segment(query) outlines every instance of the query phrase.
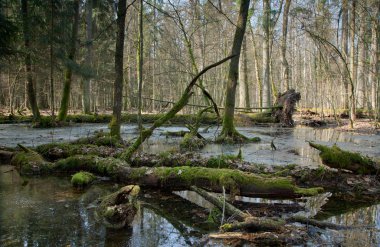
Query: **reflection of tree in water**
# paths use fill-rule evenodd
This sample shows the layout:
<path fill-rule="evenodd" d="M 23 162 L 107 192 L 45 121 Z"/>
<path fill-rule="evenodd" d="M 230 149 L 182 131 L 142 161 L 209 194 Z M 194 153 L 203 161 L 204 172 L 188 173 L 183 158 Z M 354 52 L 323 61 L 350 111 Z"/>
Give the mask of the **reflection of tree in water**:
<path fill-rule="evenodd" d="M 143 208 L 140 215 L 140 219 L 134 221 L 133 232 L 130 242 L 130 246 L 185 246 L 190 245 L 195 242 L 181 235 L 181 234 L 169 221 L 157 214 L 152 210 L 147 208 Z"/>
<path fill-rule="evenodd" d="M 356 227 L 350 230 L 345 230 L 337 232 L 329 231 L 325 233 L 325 236 L 329 238 L 334 243 L 340 243 L 346 246 L 380 246 L 380 205 L 375 205 L 373 206 L 367 207 L 359 209 L 353 212 L 350 212 L 329 218 L 327 221 L 337 224 Z"/>

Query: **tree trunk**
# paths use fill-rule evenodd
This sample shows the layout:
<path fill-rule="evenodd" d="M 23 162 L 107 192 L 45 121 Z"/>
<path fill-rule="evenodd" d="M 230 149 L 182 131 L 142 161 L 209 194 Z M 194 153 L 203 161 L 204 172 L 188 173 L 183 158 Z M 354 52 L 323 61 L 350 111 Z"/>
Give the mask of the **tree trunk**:
<path fill-rule="evenodd" d="M 37 103 L 36 97 L 36 93 L 34 87 L 32 72 L 31 54 L 30 37 L 30 33 L 28 7 L 28 0 L 22 0 L 22 11 L 24 42 L 26 52 L 25 57 L 25 68 L 27 80 L 27 96 L 32 112 L 34 121 L 37 122 L 40 120 L 40 114 Z"/>
<path fill-rule="evenodd" d="M 359 17 L 360 23 L 358 41 L 358 57 L 357 76 L 356 95 L 357 103 L 357 107 L 361 108 L 365 108 L 365 95 L 366 73 L 367 75 L 366 68 L 366 32 L 367 20 L 366 16 L 369 14 L 365 11 L 366 5 L 366 0 L 361 0 L 359 8 Z"/>
<path fill-rule="evenodd" d="M 352 0 L 351 4 L 350 15 L 351 16 L 350 21 L 350 72 L 351 76 L 350 91 L 350 116 L 351 128 L 354 128 L 353 124 L 356 119 L 356 99 L 355 94 L 356 76 L 357 66 L 355 63 L 355 34 L 356 30 L 355 25 L 356 20 L 355 16 L 356 8 L 356 0 Z"/>
<path fill-rule="evenodd" d="M 247 51 L 246 38 L 244 38 L 242 46 L 241 59 L 239 65 L 239 107 L 248 108 L 250 107 L 249 86 L 248 83 L 248 76 L 247 55 Z"/>
<path fill-rule="evenodd" d="M 263 55 L 263 107 L 270 107 L 271 105 L 271 93 L 270 72 L 270 26 L 271 22 L 270 15 L 271 11 L 270 2 L 269 0 L 263 0 L 263 28 L 264 32 Z"/>
<path fill-rule="evenodd" d="M 260 66 L 258 58 L 258 50 L 256 42 L 255 37 L 252 26 L 250 25 L 253 50 L 255 70 L 255 76 L 257 84 L 257 90 L 256 90 L 258 93 L 258 102 L 259 108 L 263 107 L 262 102 L 263 104 L 263 98 L 262 81 L 260 75 L 260 70 L 259 66 Z"/>
<path fill-rule="evenodd" d="M 348 20 L 348 0 L 342 0 L 342 29 L 341 38 L 342 36 L 341 42 L 341 46 L 342 54 L 346 62 L 347 60 L 348 62 L 348 39 L 349 35 Z M 349 109 L 349 96 L 348 98 L 349 92 L 349 82 L 348 77 L 347 70 L 344 70 L 343 73 L 342 77 L 345 91 L 344 94 L 343 101 L 344 109 Z"/>
<path fill-rule="evenodd" d="M 143 72 L 143 44 L 144 40 L 143 35 L 143 0 L 140 0 L 139 19 L 139 23 L 138 52 L 138 62 L 137 60 L 138 66 L 138 125 L 140 136 L 142 135 L 142 129 L 143 131 L 142 124 L 141 114 L 142 108 L 142 100 Z"/>
<path fill-rule="evenodd" d="M 289 66 L 288 62 L 286 58 L 287 36 L 288 26 L 288 16 L 290 8 L 291 0 L 286 0 L 283 15 L 282 31 L 281 48 L 282 63 L 283 71 L 283 77 L 285 89 L 285 91 L 289 90 L 290 86 L 289 70 Z"/>
<path fill-rule="evenodd" d="M 241 48 L 245 32 L 248 14 L 250 0 L 241 0 L 240 3 L 239 13 L 238 20 L 234 37 L 233 45 L 231 53 L 233 55 L 238 54 L 234 57 L 231 60 L 229 68 L 228 78 L 226 90 L 225 109 L 223 121 L 223 128 L 221 133 L 221 137 L 230 137 L 237 136 L 237 132 L 234 126 L 234 118 L 235 102 L 236 88 L 238 79 L 239 67 L 239 61 Z"/>
<path fill-rule="evenodd" d="M 110 132 L 111 136 L 114 136 L 120 139 L 121 117 L 122 106 L 123 86 L 123 66 L 124 48 L 125 28 L 126 6 L 126 0 L 119 0 L 118 4 L 117 15 L 117 32 L 116 39 L 115 62 L 115 71 L 116 77 L 115 75 L 114 90 L 114 99 L 113 112 L 112 119 L 110 125 Z"/>
<path fill-rule="evenodd" d="M 93 0 L 87 0 L 86 5 L 86 55 L 85 60 L 86 68 L 90 70 L 91 68 L 92 70 L 93 50 L 93 16 L 92 18 L 93 12 Z M 91 82 L 91 78 L 87 77 L 83 79 L 83 81 L 82 110 L 84 114 L 88 114 L 91 112 L 90 103 L 90 94 Z"/>
<path fill-rule="evenodd" d="M 377 93 L 377 88 L 379 79 L 379 71 L 378 67 L 379 59 L 379 49 L 378 45 L 379 39 L 379 28 L 380 28 L 378 19 L 374 18 L 371 22 L 371 31 L 372 35 L 371 42 L 371 48 L 369 53 L 370 55 L 370 67 L 369 80 L 369 84 L 371 87 L 371 104 L 373 112 L 375 113 L 377 108 L 377 103 L 376 105 L 377 99 L 376 95 Z M 380 14 L 380 3 L 378 0 L 374 0 L 373 3 L 374 3 L 373 8 L 374 12 L 373 16 L 379 16 Z"/>
<path fill-rule="evenodd" d="M 61 104 L 58 116 L 58 121 L 65 121 L 67 116 L 70 99 L 71 86 L 72 80 L 72 64 L 68 64 L 67 66 L 66 64 L 64 83 L 64 87 L 61 102 Z M 74 3 L 74 21 L 72 27 L 72 31 L 69 51 L 68 56 L 69 63 L 75 63 L 75 58 L 77 38 L 78 37 L 79 21 L 79 10 L 80 0 L 75 0 Z"/>

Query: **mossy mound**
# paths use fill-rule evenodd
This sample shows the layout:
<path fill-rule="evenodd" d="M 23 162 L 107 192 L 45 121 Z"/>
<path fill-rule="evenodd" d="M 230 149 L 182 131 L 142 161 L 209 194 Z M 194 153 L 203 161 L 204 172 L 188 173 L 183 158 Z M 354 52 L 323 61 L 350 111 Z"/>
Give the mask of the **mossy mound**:
<path fill-rule="evenodd" d="M 73 142 L 75 144 L 90 144 L 100 146 L 122 147 L 125 147 L 123 141 L 114 136 L 111 136 L 109 133 L 101 131 L 96 131 L 93 136 L 85 137 L 86 138 L 81 138 Z"/>
<path fill-rule="evenodd" d="M 95 180 L 96 176 L 93 174 L 89 172 L 86 172 L 82 171 L 73 175 L 71 180 L 71 184 L 75 187 L 79 188 L 83 188 L 87 186 Z"/>
<path fill-rule="evenodd" d="M 207 143 L 205 139 L 202 139 L 191 133 L 186 133 L 180 143 L 180 148 L 183 150 L 188 150 L 192 151 L 193 150 L 198 150 L 203 148 Z"/>
<path fill-rule="evenodd" d="M 116 229 L 120 229 L 131 224 L 138 210 L 138 206 L 136 200 L 138 195 L 140 191 L 140 187 L 137 185 L 129 185 L 122 188 L 116 192 L 106 196 L 102 198 L 100 204 L 95 212 L 98 220 L 102 223 L 108 228 Z"/>
<path fill-rule="evenodd" d="M 324 164 L 332 168 L 349 170 L 355 173 L 360 174 L 377 174 L 379 171 L 378 165 L 374 161 L 367 157 L 362 156 L 358 153 L 351 152 L 342 150 L 336 145 L 329 147 L 309 142 L 309 145 L 319 150 L 321 159 Z"/>

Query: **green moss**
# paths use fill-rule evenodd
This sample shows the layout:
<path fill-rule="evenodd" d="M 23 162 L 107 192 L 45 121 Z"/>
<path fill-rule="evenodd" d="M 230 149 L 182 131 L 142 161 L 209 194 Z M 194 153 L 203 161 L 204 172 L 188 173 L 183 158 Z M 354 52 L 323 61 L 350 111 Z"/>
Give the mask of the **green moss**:
<path fill-rule="evenodd" d="M 83 188 L 85 187 L 94 181 L 96 177 L 95 175 L 89 172 L 84 172 L 82 171 L 77 173 L 72 176 L 71 183 L 74 187 Z"/>
<path fill-rule="evenodd" d="M 186 133 L 180 143 L 180 148 L 186 150 L 198 150 L 202 148 L 206 145 L 206 141 L 203 139 L 201 139 L 191 133 Z"/>
<path fill-rule="evenodd" d="M 301 188 L 297 187 L 295 190 L 296 193 L 301 195 L 308 196 L 313 196 L 323 192 L 325 190 L 321 187 L 309 188 Z"/>
<path fill-rule="evenodd" d="M 276 121 L 274 117 L 272 117 L 272 112 L 270 111 L 268 112 L 264 112 L 256 113 L 246 114 L 250 119 L 252 122 L 259 123 L 276 123 Z"/>
<path fill-rule="evenodd" d="M 247 186 L 259 193 L 263 191 L 267 192 L 269 190 L 276 191 L 276 193 L 293 193 L 301 195 L 309 195 L 318 193 L 319 189 L 302 189 L 295 186 L 291 180 L 287 178 L 269 177 L 260 176 L 250 173 L 246 173 L 238 170 L 226 169 L 216 169 L 200 167 L 189 167 L 184 166 L 180 167 L 176 167 L 172 168 L 160 167 L 152 169 L 150 172 L 154 172 L 163 182 L 169 178 L 176 178 L 187 184 L 188 186 L 196 184 L 196 181 L 208 181 L 212 184 L 220 187 L 224 186 L 233 192 L 238 191 L 241 186 Z"/>
<path fill-rule="evenodd" d="M 207 221 L 208 223 L 215 224 L 220 224 L 222 216 L 222 212 L 216 207 L 215 207 L 211 209 L 208 216 Z"/>
<path fill-rule="evenodd" d="M 320 156 L 324 164 L 328 166 L 333 168 L 350 170 L 360 174 L 372 174 L 377 173 L 378 170 L 374 161 L 357 153 L 341 150 L 337 145 L 333 145 L 331 148 L 326 146 L 312 143 L 310 143 L 311 146 L 321 151 Z"/>
<path fill-rule="evenodd" d="M 78 155 L 70 157 L 65 159 L 57 161 L 55 164 L 55 169 L 58 171 L 68 172 L 75 171 L 86 170 L 100 175 L 111 176 L 115 175 L 116 171 L 120 168 L 130 166 L 126 162 L 119 159 L 111 158 L 102 158 L 97 156 L 89 155 Z"/>
<path fill-rule="evenodd" d="M 226 223 L 228 224 L 224 224 L 220 227 L 220 231 L 221 230 L 225 232 L 227 232 L 232 228 L 232 224 Z"/>
<path fill-rule="evenodd" d="M 52 161 L 59 159 L 66 158 L 71 156 L 80 154 L 95 155 L 99 155 L 99 149 L 97 145 L 89 144 L 81 144 L 61 143 L 51 143 L 47 144 L 44 144 L 37 147 L 36 150 L 39 153 L 45 158 Z"/>
<path fill-rule="evenodd" d="M 72 143 L 77 144 L 91 144 L 99 146 L 103 146 L 120 147 L 124 147 L 124 145 L 120 139 L 116 136 L 111 136 L 108 132 L 104 132 L 101 130 L 102 131 L 98 131 L 94 132 L 94 135 L 76 140 L 76 141 Z"/>
<path fill-rule="evenodd" d="M 11 164 L 12 165 L 16 166 L 20 173 L 21 174 L 31 175 L 34 174 L 46 174 L 52 172 L 54 168 L 54 167 L 53 163 L 47 162 L 42 158 L 42 156 L 35 152 L 30 150 L 29 152 L 18 152 L 12 157 Z"/>

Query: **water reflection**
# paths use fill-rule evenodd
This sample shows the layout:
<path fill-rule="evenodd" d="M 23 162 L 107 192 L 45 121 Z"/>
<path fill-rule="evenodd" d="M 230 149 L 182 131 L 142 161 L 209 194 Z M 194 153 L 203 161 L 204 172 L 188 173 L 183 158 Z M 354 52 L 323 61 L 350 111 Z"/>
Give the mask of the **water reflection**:
<path fill-rule="evenodd" d="M 260 137 L 262 141 L 258 143 L 253 143 L 242 145 L 228 145 L 208 144 L 200 153 L 204 156 L 213 156 L 223 154 L 237 154 L 240 147 L 242 151 L 243 157 L 246 161 L 264 164 L 277 165 L 296 164 L 315 167 L 321 164 L 317 149 L 310 148 L 306 141 L 315 141 L 322 144 L 331 145 L 335 143 L 344 149 L 362 153 L 371 157 L 380 157 L 380 135 L 367 135 L 338 131 L 329 128 L 321 129 L 315 129 L 306 127 L 288 128 L 266 127 L 254 127 L 237 128 L 241 133 L 249 137 Z M 10 125 L 0 125 L 0 145 L 15 147 L 18 143 L 25 144 L 29 146 L 35 146 L 56 141 L 68 141 L 87 136 L 96 130 L 107 130 L 107 124 L 77 124 L 72 126 L 52 129 L 33 129 L 21 124 L 17 125 L 14 124 Z M 175 126 L 165 126 L 157 129 L 151 137 L 144 143 L 143 148 L 144 152 L 155 153 L 178 149 L 181 138 L 175 137 L 165 137 L 164 131 L 176 131 L 187 130 L 186 128 Z M 137 137 L 137 132 L 136 125 L 127 124 L 122 126 L 121 132 L 124 139 L 128 140 L 132 140 Z M 219 134 L 220 128 L 216 127 L 210 127 L 206 133 L 200 131 L 205 138 L 212 140 Z M 272 151 L 270 147 L 270 143 L 272 139 L 277 147 L 277 151 Z"/>
<path fill-rule="evenodd" d="M 84 193 L 75 191 L 71 186 L 68 178 L 51 177 L 43 178 L 30 178 L 27 186 L 22 186 L 23 179 L 15 171 L 4 173 L 4 171 L 10 170 L 11 166 L 0 166 L 0 246 L 47 246 L 51 245 L 58 246 L 192 246 L 198 238 L 196 229 L 185 227 L 186 231 L 181 232 L 166 219 L 151 209 L 142 207 L 131 228 L 120 231 L 107 230 L 95 220 L 93 203 L 95 199 L 110 192 L 112 189 L 111 185 L 94 185 Z"/>

